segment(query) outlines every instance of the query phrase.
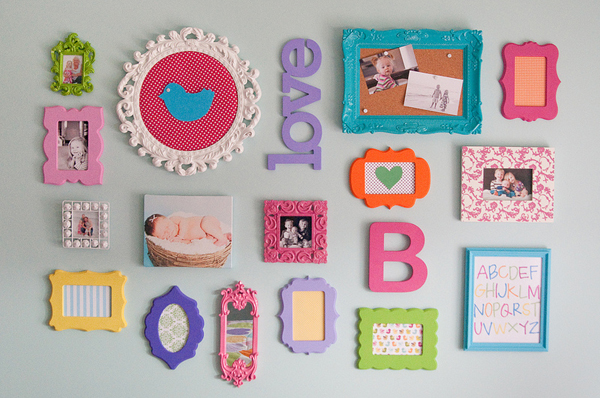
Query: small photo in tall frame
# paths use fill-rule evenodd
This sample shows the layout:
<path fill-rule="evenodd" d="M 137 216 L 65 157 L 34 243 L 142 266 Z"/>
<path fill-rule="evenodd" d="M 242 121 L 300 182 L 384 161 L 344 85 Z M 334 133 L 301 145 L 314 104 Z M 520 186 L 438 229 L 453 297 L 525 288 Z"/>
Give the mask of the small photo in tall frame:
<path fill-rule="evenodd" d="M 76 33 L 70 33 L 64 41 L 60 41 L 51 51 L 51 57 L 53 64 L 51 71 L 55 74 L 54 81 L 49 88 L 54 91 L 59 92 L 63 95 L 74 95 L 79 96 L 84 92 L 90 92 L 94 89 L 89 75 L 94 72 L 92 65 L 95 59 L 95 51 L 89 42 L 82 42 Z"/>

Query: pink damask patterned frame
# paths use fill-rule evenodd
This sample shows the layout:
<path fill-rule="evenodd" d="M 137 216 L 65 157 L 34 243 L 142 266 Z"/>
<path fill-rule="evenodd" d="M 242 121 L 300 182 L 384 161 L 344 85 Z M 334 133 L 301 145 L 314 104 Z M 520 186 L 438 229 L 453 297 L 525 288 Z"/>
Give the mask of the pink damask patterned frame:
<path fill-rule="evenodd" d="M 245 289 L 243 283 L 237 282 L 235 290 L 228 288 L 221 291 L 222 296 L 221 313 L 220 312 L 221 324 L 220 353 L 219 351 L 221 368 L 223 373 L 221 376 L 224 380 L 232 380 L 234 385 L 238 387 L 242 385 L 244 380 L 250 381 L 256 378 L 255 374 L 257 365 L 256 360 L 258 355 L 257 346 L 257 338 L 258 304 L 255 291 L 251 289 Z M 234 361 L 231 366 L 226 363 L 229 355 L 227 352 L 227 336 L 228 316 L 230 312 L 228 308 L 228 303 L 232 303 L 233 307 L 238 310 L 244 309 L 248 303 L 252 306 L 250 313 L 253 318 L 252 323 L 252 347 L 249 354 L 250 364 L 247 366 L 243 359 L 239 358 Z"/>
<path fill-rule="evenodd" d="M 265 215 L 264 220 L 265 224 L 264 261 L 269 262 L 302 263 L 327 263 L 327 201 L 284 201 L 266 200 L 264 206 Z M 287 245 L 283 244 L 283 226 L 289 218 L 296 224 L 303 219 L 310 222 L 310 243 L 305 238 L 303 243 Z"/>
<path fill-rule="evenodd" d="M 103 140 L 100 133 L 104 123 L 102 107 L 85 106 L 80 110 L 74 108 L 67 110 L 63 106 L 45 107 L 43 124 L 47 131 L 43 144 L 44 152 L 48 160 L 43 164 L 44 183 L 48 184 L 61 185 L 67 181 L 73 183 L 80 181 L 83 185 L 91 185 L 102 184 L 103 172 L 103 165 L 99 160 L 103 150 Z M 61 144 L 62 139 L 59 135 L 59 122 L 79 121 L 86 122 L 88 126 L 87 137 L 87 170 L 65 169 L 59 166 L 59 148 L 69 148 Z"/>
<path fill-rule="evenodd" d="M 552 222 L 554 217 L 554 176 L 555 152 L 554 148 L 538 147 L 462 147 L 462 156 L 461 221 L 498 222 Z M 532 183 L 530 200 L 520 200 L 508 199 L 502 200 L 484 200 L 484 169 L 499 169 L 531 169 Z"/>

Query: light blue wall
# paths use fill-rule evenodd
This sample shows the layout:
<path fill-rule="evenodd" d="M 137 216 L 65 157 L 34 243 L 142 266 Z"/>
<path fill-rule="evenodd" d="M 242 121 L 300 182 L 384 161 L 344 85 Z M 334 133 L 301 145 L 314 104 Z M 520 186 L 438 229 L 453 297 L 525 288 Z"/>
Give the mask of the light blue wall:
<path fill-rule="evenodd" d="M 600 195 L 598 151 L 600 36 L 600 2 L 587 0 L 570 3 L 562 1 L 354 1 L 153 1 L 3 1 L 0 14 L 0 108 L 2 203 L 0 218 L 0 396 L 13 397 L 71 396 L 155 397 L 214 396 L 235 393 L 241 396 L 365 396 L 380 393 L 390 396 L 595 396 L 600 385 L 597 379 L 600 319 L 595 310 L 600 301 L 597 253 L 600 219 L 595 199 Z M 243 153 L 203 174 L 184 178 L 151 165 L 149 158 L 140 158 L 119 130 L 117 85 L 124 75 L 122 65 L 158 36 L 190 25 L 228 38 L 260 73 L 262 117 L 254 138 L 245 140 Z M 344 79 L 341 44 L 343 28 L 386 28 L 477 29 L 483 31 L 482 97 L 483 131 L 480 136 L 343 135 L 340 128 Z M 485 246 L 552 248 L 549 353 L 462 351 L 464 248 Z M 460 223 L 460 147 L 465 145 L 549 146 L 556 148 L 555 222 L 551 224 Z M 230 195 L 234 197 L 234 233 L 233 270 L 151 269 L 142 267 L 143 194 Z M 317 75 L 304 80 L 322 89 L 322 100 L 308 108 L 323 124 L 323 170 L 315 171 L 307 165 L 281 166 L 275 171 L 266 170 L 266 154 L 287 152 L 281 138 L 281 50 L 284 43 L 295 37 L 313 38 L 323 49 L 323 63 Z M 357 370 L 357 307 L 438 308 L 438 369 L 434 371 Z M 104 107 L 104 185 L 89 187 L 77 184 L 43 185 L 43 111 L 45 106 L 81 107 L 87 105 Z M 47 325 L 50 316 L 48 275 L 57 269 L 106 271 L 119 270 L 127 276 L 125 317 L 129 325 L 119 333 L 106 332 L 56 331 Z M 505 120 L 499 112 L 503 94 L 498 81 L 502 73 L 501 48 L 508 42 L 554 43 L 559 49 L 558 73 L 562 83 L 558 91 L 559 114 L 553 121 Z M 396 150 L 408 147 L 428 161 L 433 175 L 430 194 L 410 209 L 369 208 L 349 193 L 348 172 L 351 162 L 369 148 L 385 149 L 389 146 Z M 264 199 L 328 200 L 329 207 L 329 257 L 327 265 L 264 264 L 262 206 Z M 293 354 L 280 341 L 279 290 L 294 277 L 324 277 L 338 292 L 338 341 L 323 354 Z M 429 279 L 420 290 L 408 294 L 372 293 L 367 286 L 368 226 L 375 221 L 412 222 L 424 230 L 426 242 L 421 256 L 429 268 Z M 220 290 L 240 280 L 258 292 L 260 317 L 258 378 L 237 390 L 221 379 L 217 353 Z M 197 301 L 207 326 L 196 356 L 172 371 L 150 353 L 142 325 L 154 297 L 164 294 L 174 284 Z M 60 246 L 60 202 L 65 199 L 107 200 L 112 204 L 111 250 L 66 250 Z M 72 31 L 97 49 L 92 93 L 68 98 L 51 91 L 50 49 Z"/>

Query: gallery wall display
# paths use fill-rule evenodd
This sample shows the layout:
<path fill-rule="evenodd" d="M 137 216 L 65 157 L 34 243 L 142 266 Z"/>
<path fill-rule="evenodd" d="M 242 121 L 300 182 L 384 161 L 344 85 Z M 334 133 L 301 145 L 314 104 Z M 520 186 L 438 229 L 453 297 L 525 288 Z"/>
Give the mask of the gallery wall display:
<path fill-rule="evenodd" d="M 465 326 L 464 349 L 482 351 L 548 351 L 548 303 L 550 280 L 550 249 L 467 248 L 466 252 L 465 313 Z"/>
<path fill-rule="evenodd" d="M 373 309 L 361 307 L 358 311 L 359 320 L 358 353 L 358 369 L 407 369 L 414 370 L 418 369 L 435 370 L 437 366 L 436 358 L 437 354 L 437 326 L 438 309 L 408 309 L 396 308 L 392 309 L 380 308 Z"/>
<path fill-rule="evenodd" d="M 235 289 L 228 288 L 221 291 L 222 296 L 220 318 L 220 349 L 219 354 L 222 373 L 221 377 L 225 380 L 232 381 L 235 386 L 240 387 L 244 381 L 250 381 L 256 378 L 257 359 L 258 353 L 257 345 L 258 317 L 258 304 L 255 290 L 245 288 L 242 283 L 238 282 Z"/>
<path fill-rule="evenodd" d="M 264 252 L 264 262 L 303 263 L 327 263 L 327 201 L 285 201 L 267 200 L 264 204 L 264 225 L 265 229 Z"/>
<path fill-rule="evenodd" d="M 139 156 L 150 155 L 155 166 L 163 166 L 169 171 L 176 171 L 178 175 L 186 176 L 216 168 L 219 160 L 231 161 L 233 152 L 243 152 L 243 139 L 254 136 L 254 129 L 260 118 L 260 110 L 256 103 L 261 98 L 261 91 L 257 81 L 259 71 L 249 67 L 249 62 L 238 57 L 239 47 L 229 44 L 227 37 L 218 37 L 211 33 L 205 33 L 200 29 L 188 27 L 179 32 L 171 31 L 168 37 L 159 34 L 156 41 L 148 41 L 145 53 L 134 52 L 135 65 L 129 62 L 124 64 L 125 76 L 118 85 L 118 93 L 122 99 L 117 106 L 117 113 L 121 122 L 120 131 L 130 134 L 129 145 L 137 147 Z"/>
<path fill-rule="evenodd" d="M 52 291 L 50 299 L 52 314 L 49 324 L 58 331 L 69 329 L 76 329 L 87 331 L 102 329 L 117 332 L 127 326 L 124 316 L 124 307 L 126 302 L 124 294 L 124 285 L 127 278 L 118 271 L 99 273 L 90 271 L 74 272 L 68 272 L 61 270 L 56 270 L 53 274 L 49 275 Z"/>
<path fill-rule="evenodd" d="M 91 185 L 102 184 L 104 167 L 99 159 L 103 151 L 103 141 L 100 131 L 104 126 L 103 108 L 86 106 L 80 110 L 73 108 L 68 110 L 61 106 L 45 107 L 43 124 L 47 131 L 43 143 L 43 147 L 47 160 L 43 165 L 44 183 L 48 184 L 61 185 L 67 182 L 79 182 L 85 185 Z"/>
<path fill-rule="evenodd" d="M 173 286 L 165 295 L 155 298 L 150 311 L 145 319 L 145 330 L 144 334 L 151 347 L 152 354 L 161 359 L 168 365 L 170 369 L 174 369 L 182 362 L 195 356 L 197 347 L 204 337 L 204 320 L 199 313 L 196 301 L 182 293 L 178 286 Z"/>
<path fill-rule="evenodd" d="M 462 147 L 462 168 L 461 221 L 498 222 L 552 222 L 554 218 L 554 165 L 555 153 L 554 148 L 536 147 Z"/>
<path fill-rule="evenodd" d="M 500 80 L 504 93 L 504 98 L 501 110 L 503 116 L 508 119 L 520 118 L 526 121 L 534 121 L 539 118 L 550 120 L 556 117 L 558 110 L 556 95 L 560 81 L 557 74 L 558 48 L 552 44 L 540 45 L 534 42 L 527 42 L 521 45 L 510 43 L 505 45 L 502 51 L 502 55 L 504 63 L 504 72 Z"/>
<path fill-rule="evenodd" d="M 89 42 L 82 42 L 76 33 L 70 33 L 64 41 L 60 41 L 51 51 L 51 57 L 53 64 L 51 71 L 55 74 L 54 81 L 50 87 L 53 91 L 59 92 L 63 95 L 74 95 L 79 96 L 84 92 L 91 92 L 93 88 L 90 75 L 94 70 L 92 65 L 95 59 L 95 51 Z"/>
<path fill-rule="evenodd" d="M 408 148 L 396 152 L 390 148 L 386 151 L 380 151 L 372 148 L 367 150 L 364 157 L 356 159 L 352 164 L 350 170 L 350 188 L 354 196 L 360 199 L 364 199 L 366 205 L 371 208 L 385 206 L 391 209 L 393 206 L 412 207 L 418 199 L 425 197 L 429 191 L 431 178 L 429 165 L 424 159 L 416 157 L 414 151 Z"/>
<path fill-rule="evenodd" d="M 294 353 L 324 353 L 336 340 L 335 320 L 340 316 L 335 309 L 337 291 L 321 278 L 307 278 L 294 278 L 290 283 L 281 289 L 282 310 L 279 316 L 283 323 L 281 338 L 282 342 L 289 347 Z"/>
<path fill-rule="evenodd" d="M 438 31 L 428 29 L 416 30 L 406 30 L 400 29 L 383 31 L 360 29 L 345 29 L 343 35 L 345 92 L 342 122 L 344 133 L 365 133 L 384 132 L 397 134 L 408 133 L 428 134 L 442 132 L 454 134 L 477 134 L 481 132 L 482 116 L 480 98 L 481 55 L 483 46 L 481 30 Z"/>
<path fill-rule="evenodd" d="M 98 201 L 82 201 L 66 200 L 62 202 L 62 245 L 66 248 L 105 249 L 110 249 L 110 206 L 108 202 Z"/>

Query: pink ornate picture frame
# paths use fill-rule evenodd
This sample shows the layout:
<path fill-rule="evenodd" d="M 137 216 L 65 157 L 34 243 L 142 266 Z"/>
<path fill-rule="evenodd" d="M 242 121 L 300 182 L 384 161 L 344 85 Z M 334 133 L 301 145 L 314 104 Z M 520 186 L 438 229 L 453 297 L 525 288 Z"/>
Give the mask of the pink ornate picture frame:
<path fill-rule="evenodd" d="M 538 147 L 462 147 L 461 221 L 498 222 L 552 222 L 554 218 L 554 176 L 555 152 L 554 148 Z"/>
<path fill-rule="evenodd" d="M 560 83 L 557 72 L 558 49 L 554 44 L 539 45 L 534 42 L 527 42 L 521 45 L 510 43 L 504 46 L 502 53 L 504 64 L 504 72 L 499 82 L 504 90 L 504 99 L 501 110 L 503 116 L 508 119 L 520 118 L 529 122 L 540 118 L 548 120 L 553 119 L 557 114 L 558 110 L 556 98 L 557 89 Z"/>
<path fill-rule="evenodd" d="M 244 288 L 243 283 L 237 282 L 235 290 L 228 288 L 221 291 L 222 297 L 221 311 L 220 315 L 221 323 L 220 350 L 219 354 L 222 372 L 222 378 L 228 381 L 233 381 L 234 385 L 238 387 L 242 385 L 244 380 L 249 381 L 254 380 L 257 365 L 256 361 L 258 353 L 257 348 L 257 338 L 258 304 L 256 296 L 256 291 Z"/>
<path fill-rule="evenodd" d="M 264 206 L 264 223 L 265 227 L 264 262 L 307 263 L 327 263 L 327 201 L 284 201 L 266 200 Z"/>
<path fill-rule="evenodd" d="M 80 182 L 84 185 L 91 185 L 102 184 L 103 166 L 99 159 L 103 150 L 103 140 L 100 133 L 104 123 L 103 118 L 103 107 L 86 106 L 79 110 L 74 108 L 67 110 L 63 106 L 45 107 L 43 124 L 47 131 L 43 144 L 44 152 L 48 160 L 43 164 L 44 183 L 48 184 L 61 185 L 67 181 L 72 183 Z"/>

